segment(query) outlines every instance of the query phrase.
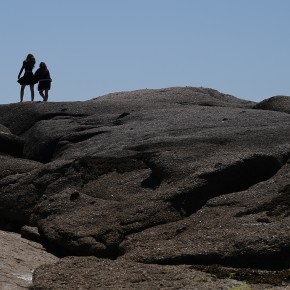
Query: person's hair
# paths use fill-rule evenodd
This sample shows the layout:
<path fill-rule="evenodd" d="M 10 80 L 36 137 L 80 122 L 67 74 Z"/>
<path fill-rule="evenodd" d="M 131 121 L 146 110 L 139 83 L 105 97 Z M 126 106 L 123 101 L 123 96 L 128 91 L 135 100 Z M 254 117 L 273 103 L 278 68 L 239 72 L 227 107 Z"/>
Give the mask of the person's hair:
<path fill-rule="evenodd" d="M 35 57 L 34 58 L 33 54 L 28 54 L 26 58 L 26 62 L 28 62 L 33 68 L 36 62 Z"/>
<path fill-rule="evenodd" d="M 49 70 L 48 69 L 45 63 L 44 62 L 40 62 L 39 67 L 41 70 L 45 71 Z"/>
<path fill-rule="evenodd" d="M 26 61 L 28 61 L 32 58 L 34 58 L 34 55 L 32 54 L 28 54 L 26 58 Z"/>

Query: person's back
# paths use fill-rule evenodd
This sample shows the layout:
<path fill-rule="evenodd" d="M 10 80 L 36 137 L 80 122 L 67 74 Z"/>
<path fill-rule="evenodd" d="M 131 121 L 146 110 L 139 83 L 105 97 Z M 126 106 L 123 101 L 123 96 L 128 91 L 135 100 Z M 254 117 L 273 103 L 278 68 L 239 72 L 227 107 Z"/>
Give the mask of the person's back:
<path fill-rule="evenodd" d="M 39 69 L 35 72 L 35 76 L 38 82 L 39 82 L 38 87 L 39 94 L 40 94 L 44 101 L 47 101 L 48 99 L 48 90 L 50 90 L 51 86 L 51 81 L 50 73 L 45 63 L 43 62 L 41 62 L 39 66 Z"/>
<path fill-rule="evenodd" d="M 42 70 L 44 69 L 40 68 L 35 72 L 35 76 L 38 81 L 49 80 L 51 80 L 49 71 L 48 69 L 46 70 Z"/>

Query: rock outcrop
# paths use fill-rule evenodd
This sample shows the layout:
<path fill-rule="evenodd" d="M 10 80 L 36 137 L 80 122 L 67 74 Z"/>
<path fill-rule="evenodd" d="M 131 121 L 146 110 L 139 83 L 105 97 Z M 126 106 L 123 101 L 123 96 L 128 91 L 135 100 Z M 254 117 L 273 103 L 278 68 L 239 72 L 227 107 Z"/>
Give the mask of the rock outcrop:
<path fill-rule="evenodd" d="M 62 289 L 74 289 L 77 280 L 84 289 L 115 287 L 138 289 L 169 288 L 170 277 L 176 276 L 171 289 L 214 289 L 214 280 L 222 289 L 249 284 L 254 289 L 280 288 L 288 285 L 290 277 L 290 201 L 289 165 L 290 149 L 290 116 L 285 106 L 288 101 L 287 97 L 278 97 L 258 104 L 233 97 L 211 89 L 186 87 L 115 93 L 84 102 L 60 103 L 21 103 L 0 106 L 0 134 L 9 135 L 9 142 L 15 146 L 0 146 L 1 155 L 0 186 L 0 218 L 18 229 L 24 226 L 37 227 L 43 245 L 61 257 L 74 256 L 61 259 L 57 264 L 39 267 L 34 276 L 34 289 L 47 289 L 44 285 L 50 285 L 51 289 L 59 289 L 62 282 Z"/>
<path fill-rule="evenodd" d="M 38 243 L 24 239 L 23 240 L 19 234 L 0 231 L 0 248 L 1 246 L 0 257 L 1 261 L 0 268 L 0 289 L 7 290 L 22 290 L 31 286 L 33 272 L 38 266 L 57 262 L 59 260 L 54 255 L 47 253 L 43 247 Z"/>
<path fill-rule="evenodd" d="M 263 102 L 257 103 L 254 107 L 254 109 L 261 109 L 265 110 L 278 111 L 283 112 L 290 113 L 290 97 L 288 96 L 283 96 L 279 95 L 281 96 L 275 96 L 268 99 L 261 101 Z"/>

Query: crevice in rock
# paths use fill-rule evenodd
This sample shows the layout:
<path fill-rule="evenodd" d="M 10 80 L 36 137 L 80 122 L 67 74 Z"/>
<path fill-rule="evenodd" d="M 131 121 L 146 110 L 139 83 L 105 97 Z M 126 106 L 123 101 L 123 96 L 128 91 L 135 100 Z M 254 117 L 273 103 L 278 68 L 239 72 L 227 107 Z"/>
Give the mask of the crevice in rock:
<path fill-rule="evenodd" d="M 253 157 L 239 161 L 223 169 L 218 169 L 218 170 L 200 175 L 201 185 L 195 188 L 182 193 L 177 197 L 171 200 L 170 200 L 174 208 L 180 212 L 185 216 L 189 216 L 199 210 L 211 198 L 226 194 L 242 191 L 262 181 L 264 181 L 272 177 L 282 166 L 286 161 L 286 157 L 277 158 L 272 156 L 262 155 L 255 155 Z"/>
<path fill-rule="evenodd" d="M 1 231 L 12 232 L 19 233 L 21 228 L 21 225 L 15 223 L 11 221 L 6 219 L 2 216 L 0 218 L 0 229 Z"/>
<path fill-rule="evenodd" d="M 125 112 L 123 113 L 117 117 L 118 118 L 114 121 L 114 125 L 119 126 L 117 125 L 122 125 L 123 123 L 121 119 L 122 119 L 127 116 L 131 114 L 127 112 Z"/>
<path fill-rule="evenodd" d="M 24 158 L 37 161 L 42 163 L 46 163 L 50 162 L 56 150 L 59 140 L 57 139 L 52 139 L 54 140 L 50 140 L 44 143 L 41 143 L 38 145 L 37 152 L 34 151 L 32 152 L 24 148 Z"/>
<path fill-rule="evenodd" d="M 141 184 L 142 187 L 145 188 L 153 189 L 153 190 L 159 187 L 162 181 L 162 179 L 161 179 L 152 171 L 149 177 L 142 181 Z"/>
<path fill-rule="evenodd" d="M 207 266 L 199 265 L 195 265 L 190 268 L 192 268 L 196 270 L 205 272 L 213 275 L 219 279 L 234 279 L 240 281 L 245 281 L 251 284 L 266 284 L 276 286 L 281 286 L 285 283 L 290 283 L 290 269 L 285 269 L 277 271 L 272 271 L 257 269 L 238 268 L 226 267 L 218 265 L 205 265 Z"/>
<path fill-rule="evenodd" d="M 68 141 L 72 143 L 76 143 L 84 141 L 89 139 L 95 136 L 107 133 L 110 131 L 103 131 L 93 132 L 89 132 L 83 131 L 79 133 L 75 133 L 68 136 L 66 136 L 62 139 L 59 141 Z"/>
<path fill-rule="evenodd" d="M 39 243 L 44 247 L 47 252 L 61 259 L 62 258 L 69 256 L 79 256 L 74 253 L 70 251 L 65 247 L 61 247 L 54 244 L 50 241 L 45 238 L 46 237 L 40 236 L 40 238 Z"/>
<path fill-rule="evenodd" d="M 176 256 L 172 258 L 167 258 L 160 260 L 152 260 L 148 263 L 152 264 L 167 265 L 204 265 L 202 266 L 216 265 L 237 268 L 242 268 L 257 269 L 273 271 L 278 270 L 289 269 L 290 265 L 290 246 L 288 245 L 281 249 L 277 252 L 273 253 L 243 253 L 239 253 L 235 256 L 225 257 L 220 254 L 212 254 L 188 255 Z"/>
<path fill-rule="evenodd" d="M 121 119 L 131 114 L 127 112 L 122 113 L 121 115 L 119 115 L 117 119 Z"/>
<path fill-rule="evenodd" d="M 85 243 L 78 243 L 76 237 L 67 237 L 63 236 L 63 237 L 57 240 L 53 240 L 49 239 L 44 235 L 40 233 L 40 242 L 45 249 L 50 253 L 58 257 L 59 258 L 63 258 L 67 256 L 94 256 L 98 258 L 108 259 L 113 260 L 117 259 L 120 255 L 119 243 L 113 244 L 109 244 L 105 241 L 100 238 L 95 240 L 105 247 L 99 249 L 92 247 L 92 245 Z M 71 245 L 72 241 L 74 244 L 73 246 Z"/>
<path fill-rule="evenodd" d="M 6 154 L 17 157 L 22 157 L 23 152 L 24 140 L 23 140 L 17 136 L 11 134 L 7 134 L 4 133 L 0 134 L 0 152 Z"/>
<path fill-rule="evenodd" d="M 151 159 L 155 156 L 153 152 L 148 152 L 144 153 L 144 151 L 142 154 L 138 155 L 140 160 L 142 160 L 151 171 L 151 174 L 145 179 L 141 182 L 141 187 L 146 188 L 154 190 L 158 188 L 161 184 L 168 174 L 164 171 L 166 170 L 160 166 L 159 166 Z"/>

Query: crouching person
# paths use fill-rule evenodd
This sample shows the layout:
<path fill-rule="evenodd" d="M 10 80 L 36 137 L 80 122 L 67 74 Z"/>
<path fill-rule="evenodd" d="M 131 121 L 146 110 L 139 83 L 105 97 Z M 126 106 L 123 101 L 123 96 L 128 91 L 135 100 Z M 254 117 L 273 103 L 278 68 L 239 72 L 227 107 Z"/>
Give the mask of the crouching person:
<path fill-rule="evenodd" d="M 43 99 L 43 101 L 47 101 L 48 99 L 48 91 L 50 90 L 51 86 L 52 79 L 51 79 L 49 70 L 44 62 L 39 63 L 39 67 L 35 73 L 35 78 L 37 79 L 38 83 L 38 90 L 40 95 Z"/>

